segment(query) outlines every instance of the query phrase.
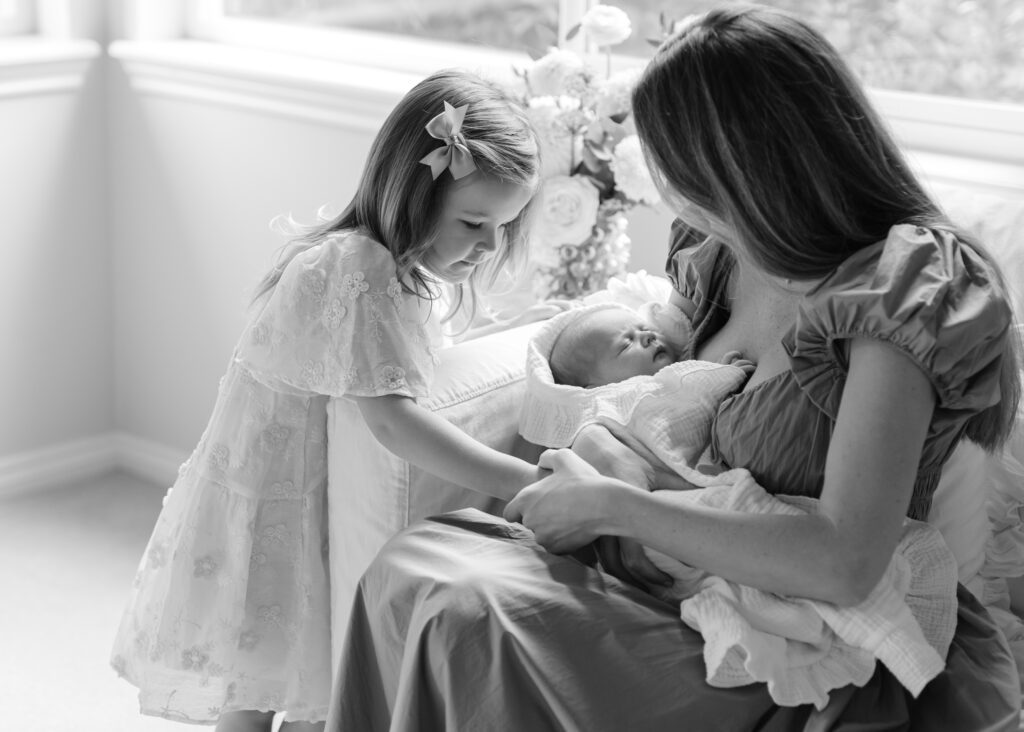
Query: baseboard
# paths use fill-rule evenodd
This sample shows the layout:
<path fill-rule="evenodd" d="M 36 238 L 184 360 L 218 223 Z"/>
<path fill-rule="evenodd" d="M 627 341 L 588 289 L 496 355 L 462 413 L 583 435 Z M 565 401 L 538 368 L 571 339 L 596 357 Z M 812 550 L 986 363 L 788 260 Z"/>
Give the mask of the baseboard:
<path fill-rule="evenodd" d="M 121 469 L 160 485 L 170 486 L 176 477 L 179 466 L 187 457 L 187 453 L 150 440 L 119 432 L 111 432 L 0 458 L 0 498 L 72 483 L 110 471 Z"/>
<path fill-rule="evenodd" d="M 0 497 L 18 494 L 67 483 L 107 472 L 118 467 L 118 461 L 113 440 L 105 434 L 59 444 L 0 458 Z"/>
<path fill-rule="evenodd" d="M 118 467 L 139 477 L 161 485 L 171 486 L 176 478 L 180 467 L 188 457 L 188 452 L 156 442 L 125 433 L 115 433 L 113 436 L 115 444 L 115 450 L 118 460 Z"/>

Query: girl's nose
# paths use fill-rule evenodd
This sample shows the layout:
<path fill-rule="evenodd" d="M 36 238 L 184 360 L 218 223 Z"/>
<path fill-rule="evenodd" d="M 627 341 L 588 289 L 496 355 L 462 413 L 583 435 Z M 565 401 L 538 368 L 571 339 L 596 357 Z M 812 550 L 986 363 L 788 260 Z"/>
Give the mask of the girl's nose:
<path fill-rule="evenodd" d="M 479 251 L 486 252 L 492 252 L 496 251 L 500 244 L 503 231 L 499 228 L 489 230 L 482 233 L 481 238 L 476 247 Z"/>

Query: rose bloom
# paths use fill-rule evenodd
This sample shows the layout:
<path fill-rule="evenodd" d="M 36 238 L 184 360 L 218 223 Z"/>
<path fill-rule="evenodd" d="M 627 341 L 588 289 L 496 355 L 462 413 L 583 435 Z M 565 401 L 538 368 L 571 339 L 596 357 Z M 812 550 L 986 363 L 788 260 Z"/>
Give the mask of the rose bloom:
<path fill-rule="evenodd" d="M 660 197 L 643 155 L 638 135 L 629 135 L 621 140 L 614 149 L 610 166 L 614 174 L 616 187 L 630 199 L 644 204 L 653 205 L 659 201 Z"/>
<path fill-rule="evenodd" d="M 586 176 L 556 176 L 543 181 L 540 197 L 536 234 L 544 243 L 552 247 L 560 245 L 579 245 L 590 236 L 595 223 L 599 204 L 599 190 Z"/>
<path fill-rule="evenodd" d="M 530 93 L 535 96 L 558 96 L 569 90 L 579 88 L 581 83 L 585 86 L 584 76 L 587 70 L 582 59 L 576 54 L 570 51 L 553 48 L 544 56 L 536 60 L 526 71 L 526 75 Z"/>
<path fill-rule="evenodd" d="M 599 4 L 590 9 L 581 19 L 580 24 L 581 28 L 597 46 L 602 47 L 616 45 L 627 39 L 631 33 L 631 23 L 627 14 L 619 8 L 608 5 Z"/>

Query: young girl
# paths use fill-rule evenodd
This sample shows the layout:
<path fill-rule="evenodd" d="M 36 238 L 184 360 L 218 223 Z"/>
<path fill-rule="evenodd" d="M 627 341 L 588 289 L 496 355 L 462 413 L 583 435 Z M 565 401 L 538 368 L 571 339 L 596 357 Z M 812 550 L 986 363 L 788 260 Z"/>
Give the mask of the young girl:
<path fill-rule="evenodd" d="M 454 286 L 456 307 L 474 299 L 474 284 L 489 262 L 491 272 L 517 253 L 524 237 L 524 218 L 538 182 L 538 143 L 523 113 L 497 88 L 471 74 L 445 70 L 422 81 L 398 103 L 374 141 L 355 197 L 339 217 L 294 241 L 257 289 L 258 312 L 236 346 L 207 429 L 170 492 L 146 551 L 113 649 L 113 668 L 140 689 L 141 712 L 185 722 L 217 724 L 217 730 L 269 730 L 275 711 L 286 711 L 283 730 L 317 729 L 325 718 L 331 674 L 326 509 L 326 408 L 329 397 L 354 398 L 374 435 L 394 453 L 450 481 L 506 499 L 537 478 L 536 466 L 484 447 L 440 417 L 418 406 L 415 399 L 428 395 L 440 340 L 438 297 L 442 286 Z"/>

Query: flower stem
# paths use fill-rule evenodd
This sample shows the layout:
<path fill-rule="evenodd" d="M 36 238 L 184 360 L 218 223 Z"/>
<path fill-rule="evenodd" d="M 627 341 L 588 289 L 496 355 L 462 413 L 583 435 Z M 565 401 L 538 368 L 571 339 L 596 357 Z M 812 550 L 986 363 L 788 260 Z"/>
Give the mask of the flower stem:
<path fill-rule="evenodd" d="M 606 58 L 606 78 L 610 78 L 611 72 L 611 46 L 605 46 Z"/>

